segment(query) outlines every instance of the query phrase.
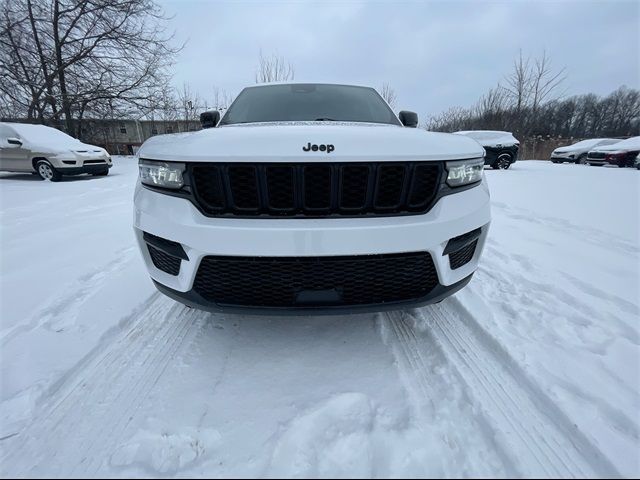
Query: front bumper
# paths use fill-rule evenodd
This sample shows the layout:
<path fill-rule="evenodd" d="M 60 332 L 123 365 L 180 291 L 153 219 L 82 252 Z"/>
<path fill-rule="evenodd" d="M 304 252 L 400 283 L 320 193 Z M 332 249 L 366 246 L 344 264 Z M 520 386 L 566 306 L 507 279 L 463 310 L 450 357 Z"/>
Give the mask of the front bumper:
<path fill-rule="evenodd" d="M 553 161 L 571 162 L 575 162 L 576 160 L 575 158 L 567 155 L 568 156 L 558 155 L 551 155 L 550 160 Z"/>
<path fill-rule="evenodd" d="M 383 304 L 362 305 L 345 307 L 339 306 L 316 306 L 288 308 L 264 308 L 222 306 L 208 301 L 195 291 L 181 292 L 170 288 L 153 279 L 156 287 L 160 292 L 173 299 L 190 307 L 205 311 L 244 314 L 269 315 L 295 315 L 302 314 L 325 315 L 362 313 L 388 311 L 415 308 L 439 302 L 452 295 L 467 285 L 472 278 L 473 272 L 465 278 L 449 286 L 438 285 L 427 295 L 416 300 L 395 302 L 387 302 Z"/>
<path fill-rule="evenodd" d="M 63 175 L 78 175 L 86 173 L 90 173 L 89 174 L 102 172 L 106 169 L 110 169 L 112 166 L 112 164 L 106 164 L 91 164 L 85 165 L 78 167 L 69 167 L 65 166 L 61 167 L 58 167 L 55 169 Z"/>
<path fill-rule="evenodd" d="M 209 310 L 218 310 L 222 308 L 199 297 L 193 290 L 194 280 L 202 258 L 208 256 L 300 257 L 386 254 L 428 251 L 432 257 L 438 276 L 439 285 L 425 298 L 417 299 L 412 305 L 436 302 L 464 286 L 476 269 L 486 238 L 490 221 L 490 201 L 486 180 L 479 186 L 441 198 L 428 213 L 421 215 L 363 218 L 295 219 L 207 218 L 189 200 L 159 193 L 138 185 L 135 194 L 134 231 L 150 275 L 162 291 L 186 304 Z M 182 260 L 177 276 L 169 274 L 155 267 L 144 237 L 144 232 L 180 244 L 189 260 Z M 456 269 L 451 268 L 448 255 L 442 255 L 449 240 L 478 228 L 482 228 L 474 254 L 469 262 Z M 390 302 L 384 305 L 348 307 L 347 311 L 378 310 L 410 306 L 406 303 L 398 304 Z M 331 307 L 328 311 L 339 312 L 341 308 Z"/>

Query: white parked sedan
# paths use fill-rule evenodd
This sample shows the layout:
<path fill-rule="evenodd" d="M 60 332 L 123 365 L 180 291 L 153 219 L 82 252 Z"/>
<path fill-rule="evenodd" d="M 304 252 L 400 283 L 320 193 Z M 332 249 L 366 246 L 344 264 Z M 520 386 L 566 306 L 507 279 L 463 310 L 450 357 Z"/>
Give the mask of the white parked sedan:
<path fill-rule="evenodd" d="M 620 139 L 608 138 L 595 138 L 581 141 L 571 145 L 555 149 L 552 153 L 550 159 L 554 163 L 562 163 L 567 162 L 584 164 L 586 160 L 588 152 L 596 147 L 608 145 L 616 143 L 620 141 Z"/>
<path fill-rule="evenodd" d="M 42 125 L 38 125 L 15 123 L 0 123 L 0 171 L 37 173 L 44 180 L 57 181 L 61 179 L 63 175 L 76 175 L 87 173 L 98 176 L 107 175 L 112 165 L 111 158 L 105 149 L 92 145 L 86 144 L 56 129 Z"/>

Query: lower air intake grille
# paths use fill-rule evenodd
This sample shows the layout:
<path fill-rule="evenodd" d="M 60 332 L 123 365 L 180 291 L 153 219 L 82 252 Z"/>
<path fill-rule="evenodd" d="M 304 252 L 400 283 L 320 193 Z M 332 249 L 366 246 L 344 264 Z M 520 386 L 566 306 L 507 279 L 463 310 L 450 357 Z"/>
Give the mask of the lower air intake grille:
<path fill-rule="evenodd" d="M 450 268 L 455 269 L 459 268 L 471 261 L 475 253 L 476 248 L 478 240 L 475 241 L 457 251 L 453 252 L 449 254 Z"/>
<path fill-rule="evenodd" d="M 167 254 L 161 250 L 158 249 L 150 245 L 147 245 L 152 261 L 155 267 L 171 275 L 177 276 L 179 273 L 181 263 L 181 259 Z"/>
<path fill-rule="evenodd" d="M 418 299 L 428 294 L 438 283 L 438 276 L 431 257 L 426 251 L 414 253 L 326 257 L 247 257 L 207 256 L 202 259 L 194 284 L 194 290 L 207 300 L 221 305 L 251 307 L 307 307 L 333 305 L 340 306 L 370 305 Z"/>

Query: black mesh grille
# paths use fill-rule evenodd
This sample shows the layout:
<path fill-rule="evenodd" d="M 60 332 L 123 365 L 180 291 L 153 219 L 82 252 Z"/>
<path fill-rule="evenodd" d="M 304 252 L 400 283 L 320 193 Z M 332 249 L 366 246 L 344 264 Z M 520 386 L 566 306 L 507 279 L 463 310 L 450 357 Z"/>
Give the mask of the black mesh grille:
<path fill-rule="evenodd" d="M 152 261 L 155 267 L 171 275 L 177 276 L 179 273 L 181 263 L 181 259 L 170 255 L 150 245 L 147 245 Z"/>
<path fill-rule="evenodd" d="M 360 209 L 364 208 L 367 202 L 367 194 L 369 186 L 370 167 L 366 165 L 348 165 L 341 168 L 340 205 L 343 209 Z"/>
<path fill-rule="evenodd" d="M 256 166 L 232 166 L 228 168 L 229 182 L 230 186 L 232 201 L 238 210 L 244 210 L 257 211 L 259 207 L 258 188 L 256 170 Z"/>
<path fill-rule="evenodd" d="M 272 166 L 266 168 L 267 190 L 268 205 L 270 209 L 283 210 L 292 210 L 295 206 L 295 187 L 294 183 L 295 177 L 295 171 L 293 167 L 287 166 Z"/>
<path fill-rule="evenodd" d="M 201 164 L 189 166 L 196 202 L 206 214 L 214 216 L 298 216 L 309 217 L 379 215 L 423 213 L 429 210 L 437 194 L 443 169 L 440 162 L 366 163 L 335 164 L 331 163 L 315 164 Z"/>
<path fill-rule="evenodd" d="M 588 158 L 597 159 L 603 159 L 606 157 L 606 153 L 604 152 L 589 152 L 588 154 Z"/>
<path fill-rule="evenodd" d="M 432 201 L 437 191 L 432 186 L 438 184 L 440 172 L 438 166 L 432 165 L 419 165 L 414 168 L 409 198 L 407 202 L 410 208 L 419 208 L 423 207 Z"/>
<path fill-rule="evenodd" d="M 194 284 L 194 290 L 207 300 L 222 305 L 253 307 L 290 307 L 330 305 L 369 305 L 418 299 L 428 294 L 438 283 L 438 278 L 431 256 L 425 252 L 401 254 L 324 257 L 247 257 L 207 256 L 202 259 Z"/>
<path fill-rule="evenodd" d="M 456 269 L 461 267 L 471 261 L 474 255 L 478 240 L 475 241 L 466 246 L 461 249 L 456 251 L 449 254 L 449 260 L 451 269 Z"/>
<path fill-rule="evenodd" d="M 303 168 L 304 176 L 304 206 L 306 210 L 328 210 L 331 206 L 331 190 L 332 176 L 331 165 L 325 166 L 306 166 Z"/>
<path fill-rule="evenodd" d="M 383 165 L 378 168 L 378 176 L 376 184 L 376 195 L 374 203 L 375 207 L 385 209 L 398 207 L 400 203 L 402 194 L 405 175 L 405 167 L 401 165 Z"/>

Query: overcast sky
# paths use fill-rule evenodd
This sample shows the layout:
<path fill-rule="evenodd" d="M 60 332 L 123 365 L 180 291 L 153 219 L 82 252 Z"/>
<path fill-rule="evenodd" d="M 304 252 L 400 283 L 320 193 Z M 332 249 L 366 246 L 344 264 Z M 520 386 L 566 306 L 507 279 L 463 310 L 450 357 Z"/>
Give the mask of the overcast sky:
<path fill-rule="evenodd" d="M 605 95 L 621 85 L 640 88 L 640 1 L 598 1 L 594 2 L 554 1 L 501 2 L 467 1 L 327 1 L 316 3 L 297 1 L 219 1 L 160 0 L 166 14 L 175 16 L 170 23 L 178 41 L 187 41 L 175 67 L 174 83 L 179 86 L 186 82 L 204 98 L 211 98 L 214 84 L 235 96 L 245 85 L 253 83 L 260 49 L 266 54 L 276 53 L 286 58 L 295 68 L 295 80 L 364 84 L 379 88 L 386 81 L 397 91 L 398 109 L 414 110 L 423 118 L 454 106 L 470 106 L 509 72 L 520 48 L 525 55 L 537 56 L 545 49 L 556 67 L 567 67 L 567 94 L 594 93 Z"/>

